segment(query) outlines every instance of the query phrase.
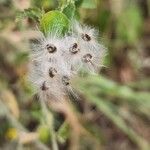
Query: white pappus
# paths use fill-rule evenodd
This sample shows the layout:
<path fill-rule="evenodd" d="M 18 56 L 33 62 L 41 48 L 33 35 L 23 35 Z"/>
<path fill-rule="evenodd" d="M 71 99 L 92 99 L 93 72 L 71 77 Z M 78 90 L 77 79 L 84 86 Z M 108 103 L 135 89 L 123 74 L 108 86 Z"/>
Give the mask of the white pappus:
<path fill-rule="evenodd" d="M 76 21 L 72 22 L 72 32 L 67 34 L 63 37 L 57 37 L 57 34 L 52 34 L 47 37 L 45 37 L 42 33 L 40 38 L 36 44 L 33 44 L 32 49 L 30 56 L 30 67 L 29 71 L 30 79 L 35 86 L 37 87 L 38 91 L 39 97 L 44 100 L 55 99 L 61 99 L 68 94 L 68 90 L 69 91 L 74 94 L 71 84 L 71 80 L 78 75 L 79 70 L 83 68 L 88 72 L 93 73 L 97 73 L 99 69 L 102 64 L 102 59 L 104 55 L 105 49 L 103 45 L 98 42 L 98 33 L 95 29 L 81 24 Z"/>

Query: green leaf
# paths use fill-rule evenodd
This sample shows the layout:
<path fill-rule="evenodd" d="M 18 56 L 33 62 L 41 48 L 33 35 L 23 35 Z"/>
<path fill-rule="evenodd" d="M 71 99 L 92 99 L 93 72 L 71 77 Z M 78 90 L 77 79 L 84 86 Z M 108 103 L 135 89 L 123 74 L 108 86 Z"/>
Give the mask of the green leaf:
<path fill-rule="evenodd" d="M 72 3 L 69 4 L 63 9 L 63 13 L 70 19 L 72 19 L 74 17 L 75 13 L 75 5 Z"/>
<path fill-rule="evenodd" d="M 76 7 L 80 7 L 81 3 L 82 5 L 83 0 L 75 0 L 75 5 Z"/>
<path fill-rule="evenodd" d="M 41 31 L 46 35 L 44 36 L 48 36 L 51 33 L 56 33 L 61 36 L 62 35 L 64 35 L 69 29 L 69 21 L 67 17 L 67 16 L 62 13 L 58 11 L 51 11 L 49 12 L 44 14 L 41 19 L 40 22 L 40 27 Z"/>
<path fill-rule="evenodd" d="M 82 4 L 81 5 L 82 8 L 91 9 L 95 9 L 97 5 L 96 4 L 96 0 L 83 0 Z"/>
<path fill-rule="evenodd" d="M 69 136 L 69 131 L 70 133 L 69 129 L 70 130 L 68 123 L 64 122 L 59 129 L 57 133 L 57 135 L 59 142 L 64 143 L 65 143 Z"/>
<path fill-rule="evenodd" d="M 25 9 L 24 11 L 17 12 L 16 20 L 18 21 L 24 19 L 24 18 L 28 18 L 32 19 L 36 21 L 39 21 L 43 13 L 42 10 L 41 10 L 38 8 L 27 8 L 29 9 Z"/>

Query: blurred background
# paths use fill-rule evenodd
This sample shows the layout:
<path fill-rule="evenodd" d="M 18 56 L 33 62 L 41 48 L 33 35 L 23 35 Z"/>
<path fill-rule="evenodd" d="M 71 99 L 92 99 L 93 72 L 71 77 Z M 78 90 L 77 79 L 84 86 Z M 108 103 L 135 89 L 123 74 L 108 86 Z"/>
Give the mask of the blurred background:
<path fill-rule="evenodd" d="M 77 10 L 76 15 L 81 22 L 94 26 L 100 30 L 100 40 L 108 50 L 99 76 L 93 76 L 87 75 L 83 78 L 78 78 L 74 87 L 80 99 L 70 96 L 70 100 L 60 104 L 57 102 L 49 105 L 48 112 L 44 113 L 43 109 L 36 97 L 34 89 L 31 84 L 27 81 L 28 65 L 28 56 L 30 49 L 30 41 L 36 37 L 35 31 L 38 26 L 38 18 L 40 9 L 46 12 L 58 7 L 58 1 L 54 0 L 0 0 L 0 150 L 47 150 L 57 142 L 60 150 L 139 150 L 149 150 L 150 136 L 150 0 L 144 0 L 76 0 L 76 4 Z M 18 12 L 27 9 L 22 13 Z M 55 150 L 58 148 L 52 148 Z"/>

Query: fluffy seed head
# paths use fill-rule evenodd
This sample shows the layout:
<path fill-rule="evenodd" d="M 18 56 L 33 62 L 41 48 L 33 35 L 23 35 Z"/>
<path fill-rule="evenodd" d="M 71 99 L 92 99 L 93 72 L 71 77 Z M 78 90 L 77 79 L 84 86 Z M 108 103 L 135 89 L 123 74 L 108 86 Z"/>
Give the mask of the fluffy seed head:
<path fill-rule="evenodd" d="M 105 48 L 98 42 L 97 37 L 97 31 L 93 28 L 83 25 L 75 21 L 72 26 L 72 32 L 65 36 L 61 38 L 57 37 L 57 33 L 49 34 L 48 38 L 42 34 L 37 43 L 33 44 L 31 53 L 30 58 L 31 58 L 30 71 L 30 78 L 33 84 L 37 87 L 40 98 L 47 100 L 53 98 L 60 99 L 70 91 L 70 93 L 74 93 L 71 84 L 71 80 L 78 75 L 78 71 L 83 68 L 92 73 L 97 72 L 101 65 L 100 63 L 104 54 Z"/>

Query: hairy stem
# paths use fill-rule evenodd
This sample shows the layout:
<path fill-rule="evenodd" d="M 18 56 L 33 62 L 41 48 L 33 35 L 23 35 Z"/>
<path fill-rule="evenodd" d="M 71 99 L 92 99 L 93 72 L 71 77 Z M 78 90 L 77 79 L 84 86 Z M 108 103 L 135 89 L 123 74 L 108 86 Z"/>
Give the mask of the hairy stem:
<path fill-rule="evenodd" d="M 56 136 L 53 125 L 54 120 L 53 122 L 53 116 L 48 109 L 45 103 L 46 102 L 40 99 L 41 106 L 43 114 L 45 118 L 46 122 L 50 129 L 51 140 L 52 146 L 52 150 L 58 150 L 57 139 L 56 141 Z"/>

